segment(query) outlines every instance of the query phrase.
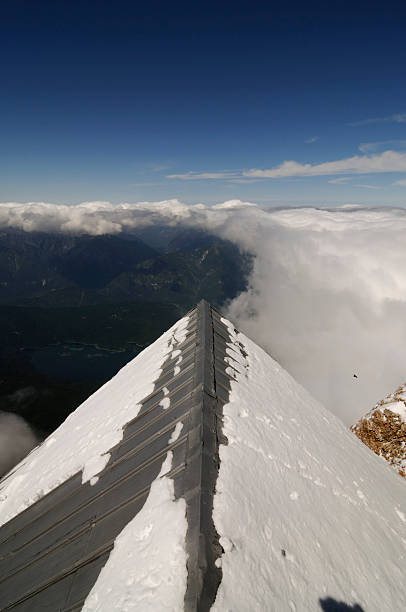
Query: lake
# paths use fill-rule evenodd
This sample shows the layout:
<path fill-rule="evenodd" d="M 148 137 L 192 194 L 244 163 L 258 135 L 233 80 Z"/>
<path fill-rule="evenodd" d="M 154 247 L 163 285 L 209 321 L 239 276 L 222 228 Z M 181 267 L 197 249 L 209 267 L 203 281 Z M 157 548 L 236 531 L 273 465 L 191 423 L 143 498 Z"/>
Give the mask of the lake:
<path fill-rule="evenodd" d="M 129 349 L 121 351 L 101 348 L 96 346 L 77 343 L 68 343 L 59 345 L 50 345 L 40 348 L 28 349 L 24 352 L 30 355 L 32 363 L 39 372 L 53 377 L 87 381 L 106 379 L 111 377 L 142 350 L 139 346 L 134 345 Z"/>

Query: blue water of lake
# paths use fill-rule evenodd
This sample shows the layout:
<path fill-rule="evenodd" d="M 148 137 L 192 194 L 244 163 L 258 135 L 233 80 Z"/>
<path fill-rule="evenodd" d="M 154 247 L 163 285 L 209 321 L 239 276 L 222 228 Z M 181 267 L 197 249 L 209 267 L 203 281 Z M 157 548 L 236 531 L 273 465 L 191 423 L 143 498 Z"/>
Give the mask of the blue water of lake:
<path fill-rule="evenodd" d="M 68 343 L 59 345 L 53 345 L 27 350 L 33 364 L 38 371 L 49 376 L 68 379 L 72 379 L 80 381 L 105 380 L 111 377 L 141 351 L 140 347 L 133 345 L 127 350 L 120 351 L 102 348 L 84 344 L 74 343 Z"/>

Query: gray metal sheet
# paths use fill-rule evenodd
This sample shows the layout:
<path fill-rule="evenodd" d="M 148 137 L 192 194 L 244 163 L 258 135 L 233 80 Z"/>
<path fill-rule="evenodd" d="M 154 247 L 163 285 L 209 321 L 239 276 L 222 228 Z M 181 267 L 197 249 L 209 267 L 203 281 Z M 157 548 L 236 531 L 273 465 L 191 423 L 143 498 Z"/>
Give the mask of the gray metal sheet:
<path fill-rule="evenodd" d="M 81 484 L 81 474 L 77 474 L 0 528 L 0 610 L 69 612 L 80 610 L 107 559 L 116 537 L 134 516 L 142 509 L 153 481 L 157 476 L 168 451 L 173 450 L 172 476 L 174 480 L 176 497 L 185 497 L 187 505 L 188 582 L 185 597 L 185 610 L 208 610 L 213 602 L 221 577 L 221 569 L 214 564 L 221 551 L 212 518 L 212 506 L 219 463 L 218 444 L 227 442 L 222 435 L 222 407 L 228 400 L 231 370 L 225 371 L 229 364 L 224 361 L 229 334 L 219 315 L 205 302 L 201 302 L 189 315 L 188 329 L 185 341 L 177 347 L 181 352 L 180 370 L 175 376 L 174 369 L 179 357 L 167 359 L 151 394 L 143 400 L 140 412 L 124 429 L 122 440 L 111 451 L 110 459 L 95 485 Z M 168 443 L 178 421 L 183 423 L 182 434 L 175 443 Z M 170 406 L 166 411 L 160 406 L 165 387 L 169 390 Z"/>

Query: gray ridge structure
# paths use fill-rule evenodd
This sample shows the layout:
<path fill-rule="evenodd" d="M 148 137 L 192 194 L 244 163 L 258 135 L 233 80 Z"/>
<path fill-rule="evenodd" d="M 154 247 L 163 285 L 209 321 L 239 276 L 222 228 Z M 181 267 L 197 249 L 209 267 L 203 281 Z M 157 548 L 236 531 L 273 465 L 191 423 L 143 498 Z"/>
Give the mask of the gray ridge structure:
<path fill-rule="evenodd" d="M 168 475 L 174 480 L 175 497 L 185 499 L 188 528 L 186 539 L 188 577 L 184 605 L 186 612 L 210 610 L 223 574 L 216 562 L 222 551 L 212 518 L 213 502 L 219 467 L 219 445 L 228 443 L 222 432 L 222 408 L 229 399 L 231 376 L 230 364 L 225 360 L 229 334 L 220 314 L 203 300 L 190 312 L 186 337 L 177 347 L 182 358 L 168 356 L 152 393 L 142 401 L 142 407 L 137 416 L 125 426 L 122 439 L 111 451 L 110 460 L 93 486 L 88 483 L 82 484 L 82 476 L 79 472 L 0 527 L 0 611 L 13 610 L 20 612 L 73 612 L 81 609 L 113 547 L 115 538 L 143 507 L 153 481 L 157 478 L 168 451 L 173 453 L 172 469 Z M 183 423 L 181 434 L 175 442 L 169 442 L 178 421 Z M 165 410 L 160 403 L 165 396 L 170 398 L 170 406 Z"/>

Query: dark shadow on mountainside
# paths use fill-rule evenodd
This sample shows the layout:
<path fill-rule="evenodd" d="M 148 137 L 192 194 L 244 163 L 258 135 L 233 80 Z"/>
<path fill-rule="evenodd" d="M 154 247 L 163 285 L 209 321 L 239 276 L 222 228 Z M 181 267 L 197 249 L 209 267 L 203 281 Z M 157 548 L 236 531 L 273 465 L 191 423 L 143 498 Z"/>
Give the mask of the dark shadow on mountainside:
<path fill-rule="evenodd" d="M 324 612 L 366 612 L 359 604 L 350 605 L 343 602 L 338 601 L 330 597 L 323 599 L 319 599 L 319 603 L 321 608 Z"/>

